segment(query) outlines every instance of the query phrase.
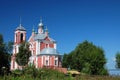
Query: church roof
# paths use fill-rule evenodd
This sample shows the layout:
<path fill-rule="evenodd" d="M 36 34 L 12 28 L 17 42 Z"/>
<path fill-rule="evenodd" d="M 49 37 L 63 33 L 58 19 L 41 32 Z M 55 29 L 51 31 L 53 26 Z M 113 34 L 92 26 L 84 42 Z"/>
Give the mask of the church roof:
<path fill-rule="evenodd" d="M 39 33 L 33 38 L 36 40 L 40 39 L 41 40 L 45 39 L 46 37 L 46 35 L 44 34 L 39 34 Z"/>
<path fill-rule="evenodd" d="M 34 38 L 34 40 L 42 40 L 46 38 L 47 37 L 46 34 L 42 34 L 38 33 Z M 57 42 L 55 40 L 49 37 L 50 41 L 42 41 L 46 43 Z"/>
<path fill-rule="evenodd" d="M 55 40 L 49 37 L 50 41 L 55 42 L 57 42 Z"/>
<path fill-rule="evenodd" d="M 44 43 L 49 44 L 54 43 L 51 41 L 43 40 Z"/>
<path fill-rule="evenodd" d="M 21 24 L 15 29 L 17 30 L 26 31 L 26 30 Z"/>
<path fill-rule="evenodd" d="M 55 50 L 57 49 L 51 48 L 45 48 L 41 51 L 40 55 L 59 55 L 59 53 Z"/>

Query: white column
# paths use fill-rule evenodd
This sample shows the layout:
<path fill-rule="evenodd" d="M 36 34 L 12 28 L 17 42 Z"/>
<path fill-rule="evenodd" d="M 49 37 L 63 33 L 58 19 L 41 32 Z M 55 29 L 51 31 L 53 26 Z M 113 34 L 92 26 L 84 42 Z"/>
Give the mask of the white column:
<path fill-rule="evenodd" d="M 13 54 L 15 54 L 15 46 L 13 46 Z"/>
<path fill-rule="evenodd" d="M 56 47 L 56 43 L 54 43 L 54 49 L 58 48 Z"/>
<path fill-rule="evenodd" d="M 40 54 L 40 40 L 38 40 L 37 51 L 38 54 Z"/>
<path fill-rule="evenodd" d="M 38 53 L 38 41 L 36 41 L 36 56 Z"/>
<path fill-rule="evenodd" d="M 13 70 L 13 60 L 11 60 L 11 68 L 9 69 Z"/>
<path fill-rule="evenodd" d="M 19 45 L 16 45 L 16 53 L 20 52 L 19 51 Z"/>
<path fill-rule="evenodd" d="M 15 63 L 15 68 L 13 69 L 17 69 L 17 65 L 18 66 L 16 62 Z"/>
<path fill-rule="evenodd" d="M 43 56 L 41 56 L 42 58 L 42 62 L 41 60 L 43 66 Z"/>
<path fill-rule="evenodd" d="M 16 42 L 16 32 L 14 35 L 14 42 Z"/>
<path fill-rule="evenodd" d="M 48 67 L 49 65 L 49 64 L 50 60 L 49 62 L 50 58 L 49 60 L 50 57 L 48 55 Z"/>

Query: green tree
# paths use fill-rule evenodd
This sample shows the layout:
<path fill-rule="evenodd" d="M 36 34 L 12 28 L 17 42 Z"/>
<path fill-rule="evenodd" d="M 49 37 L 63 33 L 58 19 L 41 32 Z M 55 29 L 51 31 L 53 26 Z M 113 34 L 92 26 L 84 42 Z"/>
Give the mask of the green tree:
<path fill-rule="evenodd" d="M 20 45 L 19 50 L 19 51 L 16 56 L 16 62 L 19 64 L 17 65 L 24 66 L 27 64 L 28 64 L 29 60 L 29 58 L 31 55 L 31 51 L 29 49 L 29 43 L 25 42 L 24 42 Z"/>
<path fill-rule="evenodd" d="M 116 57 L 116 68 L 120 68 L 120 52 L 117 52 Z"/>
<path fill-rule="evenodd" d="M 66 63 L 68 63 L 69 66 L 70 64 L 70 68 L 85 72 L 86 73 L 96 75 L 102 75 L 103 70 L 105 73 L 105 70 L 107 75 L 107 70 L 104 68 L 106 63 L 106 61 L 103 49 L 94 45 L 94 44 L 87 41 L 84 41 L 84 42 L 78 45 L 76 48 L 74 48 L 76 49 L 67 55 L 71 57 L 67 57 L 67 59 L 65 60 L 70 61 Z"/>
<path fill-rule="evenodd" d="M 7 52 L 6 47 L 5 49 L 5 45 L 2 34 L 0 34 L 0 74 L 4 74 L 5 72 L 8 73 L 9 72 L 9 68 L 10 64 L 8 59 L 8 55 L 9 55 Z"/>
<path fill-rule="evenodd" d="M 14 42 L 13 44 L 13 41 L 9 41 L 6 45 L 6 49 L 7 53 L 12 54 L 13 46 Z"/>
<path fill-rule="evenodd" d="M 5 44 L 5 49 L 8 54 L 7 57 L 8 55 L 9 64 L 11 62 L 11 58 L 13 47 L 13 41 L 9 41 L 9 42 Z"/>
<path fill-rule="evenodd" d="M 68 55 L 66 53 L 63 55 L 62 66 L 63 67 L 67 67 L 68 69 L 68 64 L 67 59 Z"/>

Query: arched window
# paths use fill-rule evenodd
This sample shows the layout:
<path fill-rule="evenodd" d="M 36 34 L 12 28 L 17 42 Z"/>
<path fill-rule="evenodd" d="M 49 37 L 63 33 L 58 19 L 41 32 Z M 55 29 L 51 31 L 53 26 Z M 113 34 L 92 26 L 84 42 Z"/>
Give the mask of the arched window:
<path fill-rule="evenodd" d="M 23 42 L 23 33 L 21 33 L 20 37 L 20 41 Z"/>
<path fill-rule="evenodd" d="M 48 66 L 48 60 L 46 60 L 46 66 Z"/>

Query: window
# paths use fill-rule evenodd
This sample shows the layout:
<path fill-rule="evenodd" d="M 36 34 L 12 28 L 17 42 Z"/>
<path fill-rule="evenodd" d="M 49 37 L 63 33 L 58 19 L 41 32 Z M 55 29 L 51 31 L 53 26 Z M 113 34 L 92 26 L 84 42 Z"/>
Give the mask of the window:
<path fill-rule="evenodd" d="M 23 33 L 21 33 L 20 37 L 20 41 L 23 42 Z"/>
<path fill-rule="evenodd" d="M 48 60 L 46 60 L 46 66 L 48 66 Z"/>
<path fill-rule="evenodd" d="M 57 60 L 55 60 L 55 65 L 57 65 Z"/>
<path fill-rule="evenodd" d="M 46 48 L 48 48 L 48 44 L 46 44 Z"/>

